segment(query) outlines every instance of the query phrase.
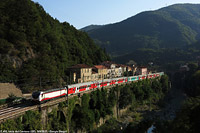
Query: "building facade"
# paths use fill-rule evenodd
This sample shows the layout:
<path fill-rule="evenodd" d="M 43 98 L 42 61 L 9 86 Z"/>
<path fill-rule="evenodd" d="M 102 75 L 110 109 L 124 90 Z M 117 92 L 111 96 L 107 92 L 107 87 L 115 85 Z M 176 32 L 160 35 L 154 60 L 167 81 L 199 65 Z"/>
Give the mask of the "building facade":
<path fill-rule="evenodd" d="M 92 80 L 91 77 L 92 79 L 92 67 L 89 66 L 84 64 L 78 64 L 69 68 L 70 70 L 70 80 L 71 78 L 73 82 L 76 83 L 88 82 Z"/>
<path fill-rule="evenodd" d="M 118 77 L 118 72 L 119 70 L 116 66 L 118 65 L 113 62 L 109 61 L 105 61 L 100 64 L 104 66 L 107 68 L 107 78 L 113 78 Z"/>
<path fill-rule="evenodd" d="M 136 75 L 147 75 L 148 74 L 147 67 L 138 67 L 136 73 Z"/>
<path fill-rule="evenodd" d="M 93 67 L 93 71 L 97 72 L 98 74 L 98 80 L 106 79 L 107 78 L 107 74 L 108 72 L 106 67 L 102 65 L 96 65 Z"/>

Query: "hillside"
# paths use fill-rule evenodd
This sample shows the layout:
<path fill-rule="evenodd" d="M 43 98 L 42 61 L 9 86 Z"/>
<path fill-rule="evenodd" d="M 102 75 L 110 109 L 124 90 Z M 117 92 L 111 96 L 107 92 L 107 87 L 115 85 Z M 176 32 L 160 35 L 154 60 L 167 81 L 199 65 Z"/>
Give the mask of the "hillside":
<path fill-rule="evenodd" d="M 102 47 L 105 47 L 108 52 L 113 56 L 116 56 L 133 53 L 135 50 L 143 48 L 153 49 L 156 50 L 166 48 L 178 48 L 182 49 L 192 44 L 200 39 L 200 5 L 190 4 L 177 4 L 154 11 L 148 11 L 140 13 L 123 21 L 113 24 L 106 25 L 100 28 L 88 31 L 89 35 Z"/>
<path fill-rule="evenodd" d="M 94 43 L 86 33 L 79 31 L 72 26 L 68 22 L 60 23 L 57 19 L 53 19 L 49 14 L 47 14 L 44 10 L 38 3 L 35 3 L 30 0 L 1 0 L 0 3 L 0 66 L 1 73 L 0 76 L 0 82 L 14 82 L 25 92 L 27 92 L 38 88 L 42 89 L 50 87 L 57 87 L 62 84 L 66 84 L 69 80 L 69 75 L 67 75 L 67 68 L 74 64 L 83 63 L 90 65 L 97 64 L 102 61 L 108 60 L 108 57 L 104 51 L 96 45 Z"/>
<path fill-rule="evenodd" d="M 101 28 L 104 26 L 102 25 L 91 25 L 87 26 L 83 28 L 79 29 L 82 31 L 88 32 L 89 31 Z"/>

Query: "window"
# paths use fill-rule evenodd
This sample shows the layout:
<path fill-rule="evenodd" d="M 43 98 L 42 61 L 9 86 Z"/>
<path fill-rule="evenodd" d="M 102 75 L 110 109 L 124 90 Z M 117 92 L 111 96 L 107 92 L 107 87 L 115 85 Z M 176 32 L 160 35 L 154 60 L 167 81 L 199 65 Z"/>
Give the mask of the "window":
<path fill-rule="evenodd" d="M 133 80 L 135 80 L 135 76 L 134 78 L 130 78 Z"/>

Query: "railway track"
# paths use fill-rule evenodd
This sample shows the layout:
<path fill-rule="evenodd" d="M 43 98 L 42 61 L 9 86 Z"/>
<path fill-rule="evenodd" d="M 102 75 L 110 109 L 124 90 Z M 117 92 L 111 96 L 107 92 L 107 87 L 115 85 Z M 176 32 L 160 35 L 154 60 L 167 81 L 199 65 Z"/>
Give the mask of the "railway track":
<path fill-rule="evenodd" d="M 33 110 L 39 110 L 43 108 L 48 106 L 52 106 L 57 104 L 61 102 L 63 102 L 67 100 L 67 97 L 61 97 L 63 98 L 56 99 L 40 105 L 30 105 L 22 104 L 8 107 L 0 108 L 0 123 L 5 121 L 9 119 L 15 118 L 19 116 L 24 114 L 26 111 Z M 82 94 L 86 93 L 90 93 L 95 90 L 90 90 L 85 92 L 79 93 Z M 73 95 L 71 95 L 68 97 L 69 99 L 73 97 L 79 95 L 77 94 Z"/>
<path fill-rule="evenodd" d="M 32 106 L 22 105 L 16 105 L 18 106 L 14 106 L 0 109 L 0 123 L 8 119 L 11 119 L 21 115 L 25 113 L 26 111 L 31 110 L 35 110 L 39 107 L 36 105 Z"/>
<path fill-rule="evenodd" d="M 26 111 L 33 110 L 41 110 L 41 109 L 46 107 L 55 105 L 61 102 L 63 102 L 67 100 L 67 97 L 61 97 L 63 98 L 55 99 L 53 100 L 46 103 L 45 103 L 38 105 L 32 105 L 22 104 L 9 107 L 5 106 L 5 107 L 0 108 L 0 123 L 5 121 L 9 119 L 15 118 L 19 116 L 24 114 Z M 87 91 L 81 92 L 77 94 L 71 95 L 68 97 L 69 99 L 75 96 L 82 95 L 85 93 L 92 93 L 90 92 L 95 91 L 98 89 L 96 88 L 94 89 L 92 89 Z M 117 85 L 112 85 L 114 86 L 102 87 L 105 89 L 109 89 L 116 86 Z"/>

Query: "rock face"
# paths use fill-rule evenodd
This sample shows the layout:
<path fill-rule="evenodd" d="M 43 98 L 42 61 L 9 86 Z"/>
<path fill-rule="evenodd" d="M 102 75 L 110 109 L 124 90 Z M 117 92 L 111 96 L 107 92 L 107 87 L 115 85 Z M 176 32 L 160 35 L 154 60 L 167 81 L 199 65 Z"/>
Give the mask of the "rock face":
<path fill-rule="evenodd" d="M 18 97 L 22 97 L 22 93 L 20 89 L 17 88 L 14 84 L 8 83 L 0 83 L 0 99 L 5 99 L 10 95 L 8 94 L 13 94 Z"/>

